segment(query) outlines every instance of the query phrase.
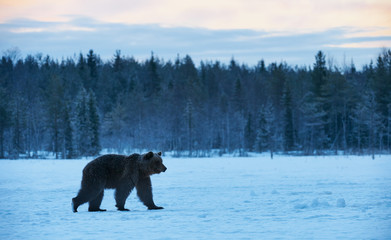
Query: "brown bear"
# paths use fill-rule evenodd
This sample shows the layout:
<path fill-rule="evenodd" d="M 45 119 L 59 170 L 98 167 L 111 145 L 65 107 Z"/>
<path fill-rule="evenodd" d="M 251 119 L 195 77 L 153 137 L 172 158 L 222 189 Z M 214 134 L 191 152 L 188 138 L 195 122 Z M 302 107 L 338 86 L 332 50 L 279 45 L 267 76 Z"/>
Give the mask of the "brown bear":
<path fill-rule="evenodd" d="M 133 154 L 129 156 L 110 154 L 101 156 L 88 163 L 83 170 L 83 174 L 81 184 L 81 188 L 76 197 L 72 199 L 72 206 L 73 212 L 77 212 L 77 208 L 84 203 L 89 202 L 89 206 L 88 211 L 107 211 L 100 208 L 104 193 L 104 189 L 115 189 L 116 208 L 121 211 L 130 211 L 124 207 L 127 198 L 134 187 L 136 187 L 138 197 L 150 210 L 155 209 L 163 209 L 163 207 L 156 206 L 153 200 L 150 175 L 165 172 L 167 168 L 163 164 L 161 156 L 161 152 L 157 153 L 149 152 L 145 154 Z"/>

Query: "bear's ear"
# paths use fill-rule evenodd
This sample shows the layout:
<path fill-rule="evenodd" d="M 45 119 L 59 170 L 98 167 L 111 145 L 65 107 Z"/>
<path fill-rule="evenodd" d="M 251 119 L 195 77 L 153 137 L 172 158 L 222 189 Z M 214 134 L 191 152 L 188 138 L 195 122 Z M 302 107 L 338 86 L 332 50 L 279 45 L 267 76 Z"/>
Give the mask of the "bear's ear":
<path fill-rule="evenodd" d="M 158 155 L 161 156 L 163 154 L 160 152 L 158 152 Z"/>
<path fill-rule="evenodd" d="M 154 153 L 152 152 L 148 152 L 145 156 L 146 159 L 149 159 L 153 157 L 154 155 Z"/>

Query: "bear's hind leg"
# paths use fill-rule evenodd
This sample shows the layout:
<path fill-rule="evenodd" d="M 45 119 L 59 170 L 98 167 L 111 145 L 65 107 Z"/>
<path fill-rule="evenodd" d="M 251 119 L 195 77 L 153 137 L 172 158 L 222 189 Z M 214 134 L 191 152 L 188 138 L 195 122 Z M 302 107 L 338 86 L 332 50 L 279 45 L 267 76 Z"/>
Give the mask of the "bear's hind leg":
<path fill-rule="evenodd" d="M 89 201 L 89 196 L 88 191 L 82 188 L 79 192 L 77 196 L 73 198 L 72 199 L 72 208 L 73 212 L 77 212 L 77 208 L 81 205 Z"/>
<path fill-rule="evenodd" d="M 72 198 L 72 205 L 71 203 L 72 207 L 72 211 L 74 212 L 77 212 L 77 208 L 79 207 L 79 204 L 76 204 L 76 197 L 74 198 Z"/>
<path fill-rule="evenodd" d="M 77 196 L 74 198 L 72 198 L 72 208 L 73 212 L 77 212 L 77 208 L 81 205 L 92 200 L 96 199 L 99 194 L 103 191 L 103 188 L 100 188 L 82 187 L 79 192 Z M 103 194 L 102 197 L 103 199 Z"/>
<path fill-rule="evenodd" d="M 92 212 L 97 211 L 106 211 L 106 209 L 100 209 L 100 207 L 104 194 L 104 190 L 102 190 L 95 199 L 94 199 L 90 201 L 89 202 L 89 206 L 88 211 Z"/>

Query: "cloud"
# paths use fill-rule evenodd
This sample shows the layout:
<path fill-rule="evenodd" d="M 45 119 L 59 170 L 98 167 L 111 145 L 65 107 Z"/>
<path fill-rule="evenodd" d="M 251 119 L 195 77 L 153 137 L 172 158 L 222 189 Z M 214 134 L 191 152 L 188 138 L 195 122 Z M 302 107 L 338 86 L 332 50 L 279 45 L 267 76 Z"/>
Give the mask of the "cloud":
<path fill-rule="evenodd" d="M 112 23 L 103 22 L 88 18 L 73 17 L 70 21 L 60 21 L 46 22 L 23 19 L 15 20 L 0 24 L 0 51 L 16 46 L 20 48 L 24 54 L 44 53 L 58 59 L 69 57 L 80 52 L 87 53 L 89 49 L 93 49 L 104 59 L 111 59 L 118 48 L 126 55 L 131 55 L 142 60 L 148 58 L 152 50 L 161 58 L 174 60 L 178 54 L 182 56 L 189 54 L 196 63 L 202 60 L 219 60 L 227 63 L 232 57 L 241 62 L 254 65 L 263 58 L 267 63 L 284 60 L 291 65 L 312 65 L 316 52 L 321 49 L 330 57 L 338 59 L 353 58 L 358 66 L 366 64 L 379 53 L 381 47 L 390 47 L 391 36 L 387 35 L 366 37 L 364 33 L 350 28 L 335 28 L 318 32 L 296 33 L 277 31 L 267 31 L 242 29 L 230 30 L 215 30 L 203 28 L 177 27 L 165 27 L 155 24 L 134 24 Z M 368 32 L 372 32 L 368 27 Z"/>
<path fill-rule="evenodd" d="M 89 18 L 94 18 L 104 22 L 131 24 L 157 24 L 161 26 L 201 28 L 212 29 L 247 29 L 271 31 L 298 32 L 323 31 L 328 29 L 346 26 L 358 28 L 369 27 L 391 27 L 391 2 L 387 0 L 310 0 L 276 0 L 272 1 L 266 0 L 200 0 L 194 1 L 172 0 L 118 0 L 114 1 L 102 0 L 59 0 L 55 1 L 45 0 L 36 0 L 32 1 L 22 0 L 15 1 L 3 0 L 0 4 L 0 22 L 6 22 L 16 18 L 24 17 L 38 21 L 68 21 L 73 18 L 68 16 L 83 16 Z"/>
<path fill-rule="evenodd" d="M 89 31 L 87 32 L 95 31 L 95 29 L 94 28 L 82 27 L 74 26 L 66 24 L 60 24 L 51 27 L 45 28 L 36 28 L 32 27 L 28 28 L 24 27 L 13 28 L 9 29 L 10 32 L 18 34 L 19 33 L 29 33 L 48 32 L 57 32 L 76 31 Z"/>
<path fill-rule="evenodd" d="M 381 46 L 385 47 L 387 46 L 391 46 L 391 40 L 387 40 L 389 41 L 370 41 L 351 43 L 338 44 L 334 45 L 333 44 L 327 45 L 325 45 L 325 47 L 336 48 L 355 48 L 359 49 L 372 48 L 378 48 Z"/>

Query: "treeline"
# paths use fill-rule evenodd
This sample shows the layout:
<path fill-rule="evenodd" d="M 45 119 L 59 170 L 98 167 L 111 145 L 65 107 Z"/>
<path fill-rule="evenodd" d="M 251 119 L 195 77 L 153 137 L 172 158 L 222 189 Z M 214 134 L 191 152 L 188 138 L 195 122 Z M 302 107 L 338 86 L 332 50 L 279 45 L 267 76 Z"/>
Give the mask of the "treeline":
<path fill-rule="evenodd" d="M 326 62 L 326 56 L 320 50 L 315 56 L 313 67 L 292 67 L 283 62 L 266 65 L 262 59 L 256 66 L 239 65 L 234 59 L 227 65 L 218 62 L 201 62 L 197 68 L 190 56 L 178 57 L 174 62 L 161 60 L 153 55 L 145 61 L 138 61 L 132 57 L 124 57 L 118 50 L 110 61 L 103 61 L 91 49 L 88 54 L 59 61 L 48 56 L 30 55 L 23 59 L 5 53 L 1 58 L 0 69 L 0 158 L 39 157 L 42 152 L 51 152 L 60 158 L 72 158 L 97 155 L 103 149 L 120 153 L 135 149 L 146 150 L 172 151 L 177 155 L 206 156 L 212 153 L 246 155 L 248 151 L 263 152 L 282 152 L 294 154 L 326 154 L 339 152 L 365 154 L 390 153 L 391 147 L 391 50 L 384 50 L 377 59 L 359 70 L 353 65 L 341 68 Z"/>

